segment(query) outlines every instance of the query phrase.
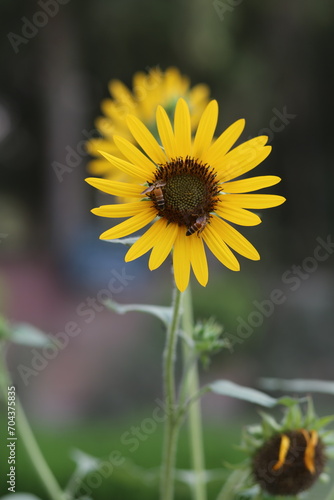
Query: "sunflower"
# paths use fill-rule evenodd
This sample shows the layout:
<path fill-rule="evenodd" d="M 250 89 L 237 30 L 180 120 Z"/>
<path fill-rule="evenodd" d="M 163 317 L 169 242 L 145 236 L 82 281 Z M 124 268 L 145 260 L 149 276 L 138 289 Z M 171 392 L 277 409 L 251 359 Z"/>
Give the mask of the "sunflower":
<path fill-rule="evenodd" d="M 103 151 L 103 156 L 115 167 L 135 178 L 137 182 L 119 182 L 106 179 L 88 178 L 87 182 L 102 191 L 113 195 L 133 198 L 131 203 L 107 205 L 91 210 L 95 215 L 106 217 L 130 217 L 123 222 L 104 232 L 99 238 L 109 240 L 129 235 L 153 222 L 150 228 L 134 243 L 125 256 L 127 262 L 136 259 L 151 250 L 148 264 L 150 270 L 158 268 L 172 251 L 175 282 L 181 292 L 188 287 L 191 267 L 200 285 L 206 286 L 208 279 L 208 269 L 205 244 L 219 261 L 232 270 L 237 271 L 241 268 L 232 250 L 251 260 L 258 260 L 260 256 L 256 249 L 230 223 L 247 226 L 258 225 L 261 221 L 259 216 L 248 210 L 275 207 L 286 201 L 282 196 L 265 194 L 248 194 L 252 191 L 274 185 L 281 180 L 276 176 L 260 176 L 247 179 L 233 180 L 254 168 L 266 158 L 272 149 L 266 145 L 267 136 L 256 137 L 230 150 L 242 132 L 245 124 L 243 119 L 237 121 L 217 138 L 213 139 L 218 117 L 218 103 L 213 99 L 206 107 L 200 119 L 194 140 L 191 133 L 191 119 L 188 105 L 181 97 L 176 104 L 173 128 L 166 110 L 159 105 L 156 114 L 157 127 L 161 141 L 161 146 L 145 125 L 134 115 L 127 116 L 127 124 L 132 135 L 146 155 L 124 137 L 114 136 L 115 143 L 127 161 Z"/>
<path fill-rule="evenodd" d="M 325 447 L 316 430 L 299 429 L 289 431 L 279 434 L 275 434 L 271 439 L 266 441 L 262 446 L 254 455 L 252 467 L 255 480 L 262 488 L 273 495 L 296 495 L 305 490 L 309 489 L 316 481 L 324 470 L 327 458 L 324 452 Z"/>
<path fill-rule="evenodd" d="M 300 404 L 300 400 L 284 396 L 278 400 L 284 409 L 281 421 L 277 421 L 271 414 L 261 411 L 261 423 L 246 426 L 242 433 L 242 441 L 238 448 L 245 453 L 246 457 L 242 462 L 233 466 L 235 468 L 236 488 L 235 492 L 237 498 L 258 499 L 269 498 L 267 494 L 294 498 L 302 492 L 311 488 L 318 479 L 325 480 L 327 474 L 325 470 L 328 459 L 333 457 L 332 448 L 334 432 L 325 428 L 334 420 L 334 415 L 319 417 L 315 414 L 312 400 L 308 395 L 306 407 Z M 226 491 L 224 486 L 220 496 L 222 499 Z M 308 498 L 319 498 L 314 496 Z"/>
<path fill-rule="evenodd" d="M 88 164 L 88 171 L 93 174 L 116 180 L 130 179 L 99 154 L 99 150 L 119 156 L 121 155 L 113 139 L 113 135 L 117 133 L 131 142 L 135 142 L 126 124 L 126 115 L 130 113 L 138 117 L 150 130 L 154 135 L 156 131 L 155 111 L 159 104 L 163 105 L 170 117 L 174 111 L 178 97 L 184 97 L 190 106 L 192 131 L 196 127 L 208 101 L 209 89 L 205 84 L 198 84 L 191 88 L 189 79 L 181 74 L 177 68 L 171 67 L 164 72 L 157 68 L 151 69 L 148 73 L 136 72 L 133 78 L 133 89 L 132 93 L 120 80 L 112 80 L 109 85 L 109 89 L 112 99 L 103 100 L 101 107 L 104 115 L 96 120 L 96 128 L 102 137 L 90 139 L 86 145 L 87 151 L 96 158 Z"/>

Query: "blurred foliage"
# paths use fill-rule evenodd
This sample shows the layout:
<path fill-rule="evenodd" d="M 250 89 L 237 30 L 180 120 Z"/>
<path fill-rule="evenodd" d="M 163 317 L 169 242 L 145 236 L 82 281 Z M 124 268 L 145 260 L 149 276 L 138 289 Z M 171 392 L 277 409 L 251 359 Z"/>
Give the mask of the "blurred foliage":
<path fill-rule="evenodd" d="M 50 467 L 61 485 L 65 487 L 74 469 L 74 463 L 69 456 L 74 448 L 81 450 L 104 461 L 116 450 L 126 459 L 123 467 L 115 467 L 110 476 L 102 480 L 100 486 L 94 490 L 93 496 L 94 500 L 106 500 L 110 498 L 117 500 L 133 498 L 135 493 L 137 499 L 156 500 L 158 488 L 157 468 L 161 458 L 162 435 L 163 425 L 159 426 L 153 434 L 144 436 L 148 439 L 140 442 L 138 449 L 131 453 L 129 447 L 125 446 L 120 442 L 122 434 L 127 430 L 131 429 L 136 421 L 139 425 L 144 416 L 138 414 L 131 417 L 129 421 L 114 422 L 112 426 L 107 422 L 93 423 L 89 425 L 77 425 L 73 428 L 61 429 L 44 429 L 37 425 L 34 431 L 41 449 Z M 211 426 L 205 429 L 205 446 L 207 454 L 207 468 L 217 470 L 223 468 L 223 462 L 237 463 L 244 455 L 234 447 L 241 437 L 241 426 L 235 423 L 231 426 L 227 426 L 224 422 L 224 428 L 219 426 Z M 41 498 L 45 498 L 45 493 L 28 461 L 24 451 L 20 449 L 17 455 L 17 491 L 28 491 Z M 185 432 L 181 434 L 178 456 L 178 467 L 183 470 L 190 467 L 187 436 Z M 217 475 L 217 479 L 211 482 L 208 487 L 210 498 L 215 498 L 221 486 L 225 471 L 221 470 Z M 187 486 L 177 481 L 176 500 L 185 500 L 189 498 L 189 490 Z M 0 494 L 6 494 L 6 486 L 3 482 L 0 487 Z M 4 428 L 5 422 L 0 419 L 0 427 Z"/>

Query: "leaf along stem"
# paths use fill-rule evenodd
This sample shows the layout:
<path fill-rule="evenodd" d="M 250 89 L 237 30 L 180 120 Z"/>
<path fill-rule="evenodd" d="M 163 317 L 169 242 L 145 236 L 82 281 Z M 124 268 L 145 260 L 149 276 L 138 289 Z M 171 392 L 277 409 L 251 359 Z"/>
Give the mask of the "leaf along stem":
<path fill-rule="evenodd" d="M 63 492 L 45 459 L 39 447 L 32 431 L 30 425 L 18 398 L 16 397 L 15 405 L 16 411 L 16 426 L 20 439 L 33 466 L 50 499 L 53 500 L 70 500 L 68 496 Z M 0 343 L 0 377 L 1 391 L 6 402 L 7 400 L 8 387 L 12 385 L 3 353 L 4 344 Z"/>

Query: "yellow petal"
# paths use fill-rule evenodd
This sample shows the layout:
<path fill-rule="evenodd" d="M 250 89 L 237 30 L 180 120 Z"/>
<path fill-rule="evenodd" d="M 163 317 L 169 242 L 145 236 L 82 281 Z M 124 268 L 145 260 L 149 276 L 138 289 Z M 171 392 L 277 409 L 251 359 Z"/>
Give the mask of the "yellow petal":
<path fill-rule="evenodd" d="M 119 134 L 123 135 L 128 138 L 131 138 L 131 135 L 126 124 L 125 117 L 126 119 L 127 114 L 136 112 L 137 104 L 127 102 L 123 101 L 114 101 L 110 99 L 106 99 L 101 102 L 101 109 L 104 114 L 108 118 L 105 120 L 96 120 L 97 127 L 106 137 L 111 138 L 113 134 L 117 132 Z"/>
<path fill-rule="evenodd" d="M 118 133 L 120 133 L 118 125 L 117 127 L 116 127 L 113 119 L 107 118 L 103 116 L 99 116 L 95 121 L 95 126 L 96 128 L 104 138 L 108 141 L 113 142 L 112 138 L 115 132 L 116 132 L 116 128 L 118 129 Z M 126 135 L 130 135 L 129 131 L 125 130 L 127 129 L 125 122 L 121 125 L 122 133 L 126 132 Z M 104 150 L 104 148 L 100 148 L 98 149 Z"/>
<path fill-rule="evenodd" d="M 100 157 L 100 155 L 99 151 L 104 151 L 108 153 L 113 154 L 117 153 L 117 148 L 113 142 L 109 140 L 107 140 L 100 138 L 94 138 L 87 141 L 85 146 L 88 153 L 92 155 L 94 155 Z"/>
<path fill-rule="evenodd" d="M 176 153 L 177 157 L 181 157 L 185 158 L 191 154 L 191 126 L 190 115 L 188 107 L 184 99 L 180 98 L 177 102 L 175 110 L 174 123 L 174 130 L 176 145 Z"/>
<path fill-rule="evenodd" d="M 165 227 L 161 231 L 159 240 L 155 244 L 152 250 L 149 260 L 149 269 L 153 270 L 159 267 L 165 260 L 171 251 L 175 241 L 179 228 L 177 224 L 173 223 L 167 225 L 165 220 Z"/>
<path fill-rule="evenodd" d="M 237 205 L 244 208 L 253 209 L 261 209 L 274 207 L 280 205 L 286 201 L 286 199 L 280 195 L 254 194 L 226 194 L 228 195 L 223 195 L 220 199 L 227 203 Z"/>
<path fill-rule="evenodd" d="M 275 471 L 280 469 L 284 466 L 287 454 L 288 454 L 290 447 L 291 441 L 289 437 L 284 434 L 282 434 L 280 444 L 278 457 L 278 461 L 271 468 Z"/>
<path fill-rule="evenodd" d="M 118 182 L 105 179 L 93 178 L 86 178 L 85 181 L 89 184 L 103 192 L 113 195 L 123 197 L 127 197 L 142 198 L 142 194 L 143 186 L 136 184 L 122 182 Z"/>
<path fill-rule="evenodd" d="M 153 161 L 158 164 L 164 164 L 166 161 L 166 157 L 157 141 L 151 133 L 147 128 L 137 117 L 133 115 L 129 115 L 127 118 L 127 123 L 130 130 L 133 136 L 142 148 Z"/>
<path fill-rule="evenodd" d="M 135 104 L 134 101 L 133 96 L 130 90 L 119 80 L 114 79 L 109 82 L 108 88 L 109 86 L 109 91 L 112 97 L 123 102 L 128 102 L 134 104 Z"/>
<path fill-rule="evenodd" d="M 107 175 L 110 173 L 117 171 L 118 175 L 119 174 L 121 173 L 114 167 L 108 161 L 103 158 L 99 159 L 93 160 L 88 163 L 87 168 L 88 172 L 92 174 L 93 175 L 97 175 L 102 176 Z"/>
<path fill-rule="evenodd" d="M 280 182 L 282 180 L 276 176 L 267 176 L 261 176 L 225 183 L 221 187 L 222 191 L 229 193 L 245 193 L 262 189 L 267 187 L 272 186 Z"/>
<path fill-rule="evenodd" d="M 229 246 L 240 254 L 251 260 L 260 260 L 260 255 L 251 243 L 235 229 L 227 223 L 221 219 L 217 217 L 213 217 L 211 224 L 212 226 L 226 243 Z"/>
<path fill-rule="evenodd" d="M 145 173 L 147 181 L 148 179 L 153 180 L 153 175 L 156 170 L 156 165 L 150 161 L 148 157 L 142 153 L 139 149 L 127 140 L 122 137 L 118 136 L 114 136 L 114 141 L 116 145 L 121 152 L 133 165 L 140 166 L 141 170 Z"/>
<path fill-rule="evenodd" d="M 250 226 L 258 225 L 262 222 L 259 216 L 240 207 L 231 204 L 227 204 L 221 203 L 219 207 L 215 211 L 219 216 L 231 222 L 239 225 Z"/>
<path fill-rule="evenodd" d="M 130 176 L 137 177 L 140 181 L 145 182 L 147 179 L 146 171 L 139 165 L 133 165 L 133 164 L 121 159 L 107 153 L 101 151 L 100 153 L 114 166 Z M 151 177 L 153 177 L 152 175 L 151 173 Z"/>
<path fill-rule="evenodd" d="M 218 173 L 217 180 L 224 182 L 238 177 L 254 168 L 262 162 L 271 152 L 271 146 L 263 146 L 257 147 L 257 145 L 250 140 L 246 143 L 239 146 L 228 153 L 222 160 L 219 165 L 214 165 Z"/>
<path fill-rule="evenodd" d="M 173 263 L 175 282 L 178 289 L 182 292 L 187 288 L 189 282 L 190 274 L 190 244 L 189 237 L 187 237 L 183 227 L 178 229 L 177 234 L 174 246 L 173 259 Z"/>
<path fill-rule="evenodd" d="M 192 110 L 192 120 L 194 114 L 197 109 L 201 109 L 201 111 L 204 109 L 206 104 L 209 99 L 210 90 L 208 86 L 205 84 L 197 84 L 189 90 L 189 97 L 188 97 L 190 105 L 190 109 Z"/>
<path fill-rule="evenodd" d="M 197 235 L 189 236 L 190 242 L 190 256 L 192 268 L 196 277 L 198 281 L 202 286 L 206 286 L 208 281 L 208 265 L 203 242 L 202 238 L 195 236 Z"/>
<path fill-rule="evenodd" d="M 194 141 L 192 155 L 195 159 L 199 158 L 201 159 L 202 154 L 208 149 L 210 145 L 216 128 L 218 117 L 218 104 L 216 100 L 212 100 L 207 106 L 201 117 L 196 134 Z"/>
<path fill-rule="evenodd" d="M 164 228 L 166 223 L 163 219 L 158 219 L 130 248 L 125 256 L 125 263 L 136 259 L 140 257 L 150 250 L 154 246 L 156 241 L 159 239 L 161 232 Z"/>
<path fill-rule="evenodd" d="M 211 165 L 221 162 L 224 156 L 230 149 L 240 136 L 245 126 L 245 119 L 240 119 L 234 123 L 223 132 L 217 139 L 202 156 L 202 161 Z"/>
<path fill-rule="evenodd" d="M 158 130 L 165 152 L 169 159 L 176 159 L 176 146 L 175 139 L 172 127 L 168 116 L 166 112 L 163 107 L 159 105 L 157 109 L 156 116 Z"/>
<path fill-rule="evenodd" d="M 150 223 L 156 216 L 156 209 L 147 209 L 141 213 L 136 215 L 125 221 L 106 231 L 100 235 L 100 239 L 107 239 L 105 240 L 120 238 L 128 235 L 135 232 Z"/>
<path fill-rule="evenodd" d="M 107 217 L 116 218 L 127 217 L 135 215 L 140 213 L 148 208 L 152 207 L 152 202 L 148 201 L 141 201 L 139 202 L 127 203 L 121 204 L 109 205 L 105 205 L 91 210 L 93 214 L 100 216 Z"/>
<path fill-rule="evenodd" d="M 223 263 L 226 267 L 234 271 L 240 271 L 240 266 L 238 261 L 232 252 L 224 242 L 221 237 L 211 225 L 207 225 L 203 233 L 203 238 L 205 242 L 211 251 L 219 261 Z"/>

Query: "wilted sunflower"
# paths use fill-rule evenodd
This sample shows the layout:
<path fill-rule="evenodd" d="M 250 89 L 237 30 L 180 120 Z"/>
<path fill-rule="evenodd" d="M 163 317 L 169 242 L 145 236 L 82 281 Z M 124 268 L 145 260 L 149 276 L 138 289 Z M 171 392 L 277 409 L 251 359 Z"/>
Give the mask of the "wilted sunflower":
<path fill-rule="evenodd" d="M 309 489 L 317 480 L 323 471 L 326 461 L 326 456 L 324 452 L 324 445 L 316 430 L 299 429 L 274 435 L 270 440 L 266 441 L 262 447 L 257 451 L 253 459 L 253 472 L 256 482 L 265 490 L 273 495 L 296 495 L 305 490 Z"/>
<path fill-rule="evenodd" d="M 89 153 L 96 158 L 88 164 L 88 171 L 93 174 L 116 180 L 130 179 L 123 172 L 116 168 L 98 152 L 102 151 L 119 156 L 121 155 L 113 139 L 114 133 L 126 138 L 131 142 L 135 142 L 126 124 L 126 117 L 129 113 L 138 117 L 154 135 L 156 131 L 155 111 L 160 103 L 171 117 L 174 112 L 176 103 L 179 97 L 184 97 L 191 109 L 191 121 L 192 131 L 196 127 L 208 101 L 209 89 L 207 85 L 200 83 L 191 88 L 189 78 L 181 74 L 177 68 L 171 67 L 164 72 L 157 68 L 151 69 L 148 73 L 136 72 L 133 78 L 133 88 L 131 92 L 120 80 L 112 80 L 109 85 L 109 90 L 112 98 L 103 100 L 101 107 L 104 116 L 97 119 L 95 125 L 102 137 L 90 139 L 86 146 Z"/>
<path fill-rule="evenodd" d="M 117 196 L 132 197 L 135 201 L 128 203 L 102 206 L 93 210 L 94 214 L 105 217 L 129 217 L 129 219 L 104 232 L 99 238 L 108 240 L 123 237 L 133 233 L 154 221 L 153 225 L 134 243 L 125 256 L 126 261 L 134 260 L 152 249 L 149 260 L 149 270 L 158 268 L 173 249 L 173 263 L 176 286 L 183 292 L 188 285 L 191 266 L 199 283 L 205 287 L 208 280 L 208 268 L 204 243 L 225 266 L 234 271 L 240 270 L 239 263 L 231 249 L 252 260 L 260 259 L 256 249 L 234 228 L 226 221 L 245 226 L 257 225 L 262 221 L 257 215 L 247 210 L 273 207 L 281 204 L 286 200 L 282 196 L 263 194 L 246 194 L 252 191 L 274 185 L 281 180 L 275 176 L 264 176 L 232 181 L 236 178 L 254 168 L 266 158 L 272 149 L 265 145 L 268 137 L 260 136 L 250 140 L 229 151 L 243 130 L 245 123 L 243 119 L 237 121 L 217 138 L 213 139 L 218 117 L 218 103 L 213 99 L 207 106 L 201 117 L 194 139 L 191 136 L 191 120 L 188 106 L 183 99 L 179 99 L 176 105 L 173 128 L 166 112 L 162 106 L 158 106 L 156 117 L 162 147 L 139 119 L 132 115 L 126 117 L 129 130 L 146 155 L 124 137 L 114 136 L 115 143 L 128 162 L 104 152 L 104 157 L 115 167 L 137 179 L 137 183 L 91 178 L 87 179 L 88 183 L 104 192 Z"/>
<path fill-rule="evenodd" d="M 332 447 L 334 435 L 333 431 L 324 428 L 334 421 L 334 416 L 317 417 L 314 410 L 312 399 L 308 396 L 306 407 L 291 398 L 283 396 L 279 401 L 285 408 L 282 420 L 278 421 L 270 414 L 261 411 L 261 423 L 257 425 L 250 425 L 243 428 L 242 442 L 239 447 L 248 457 L 241 463 L 235 466 L 235 498 L 260 499 L 268 498 L 267 494 L 288 497 L 294 496 L 312 487 L 319 480 L 326 480 L 325 468 L 328 459 L 333 457 Z"/>

